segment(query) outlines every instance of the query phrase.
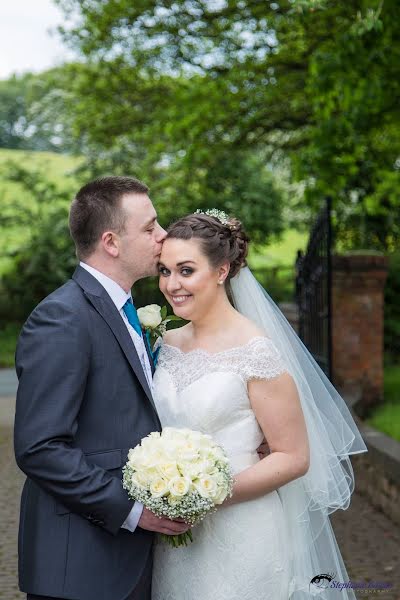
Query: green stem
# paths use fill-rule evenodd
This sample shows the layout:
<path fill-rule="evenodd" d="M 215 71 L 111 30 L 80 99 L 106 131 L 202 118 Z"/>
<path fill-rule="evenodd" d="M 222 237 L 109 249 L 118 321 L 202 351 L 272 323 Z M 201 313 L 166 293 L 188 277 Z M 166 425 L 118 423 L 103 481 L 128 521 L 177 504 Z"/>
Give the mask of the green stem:
<path fill-rule="evenodd" d="M 182 546 L 186 546 L 193 541 L 192 531 L 190 529 L 185 533 L 177 535 L 171 535 L 161 534 L 161 539 L 171 545 L 171 546 L 176 548 Z"/>

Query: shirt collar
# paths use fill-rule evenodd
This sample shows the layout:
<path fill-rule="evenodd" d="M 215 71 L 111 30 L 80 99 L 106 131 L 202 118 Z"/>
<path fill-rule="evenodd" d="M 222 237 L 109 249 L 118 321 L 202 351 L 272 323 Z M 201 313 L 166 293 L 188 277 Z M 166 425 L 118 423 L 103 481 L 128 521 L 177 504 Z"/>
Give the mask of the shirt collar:
<path fill-rule="evenodd" d="M 96 278 L 99 283 L 103 286 L 118 310 L 120 311 L 128 299 L 132 299 L 131 292 L 127 292 L 118 284 L 115 281 L 96 269 L 81 261 L 80 266 L 89 272 L 92 276 Z"/>

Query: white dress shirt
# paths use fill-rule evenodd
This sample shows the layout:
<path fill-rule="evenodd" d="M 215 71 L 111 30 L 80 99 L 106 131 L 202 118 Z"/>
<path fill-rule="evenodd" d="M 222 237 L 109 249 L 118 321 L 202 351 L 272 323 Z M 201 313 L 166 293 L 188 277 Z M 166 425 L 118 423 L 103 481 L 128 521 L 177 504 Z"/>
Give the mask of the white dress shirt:
<path fill-rule="evenodd" d="M 113 280 L 96 269 L 81 261 L 80 266 L 89 272 L 105 289 L 114 303 L 122 318 L 127 328 L 140 360 L 151 392 L 153 388 L 152 381 L 152 375 L 150 361 L 146 349 L 143 337 L 139 335 L 129 322 L 123 310 L 126 301 L 132 298 L 131 293 L 124 290 Z M 136 528 L 143 511 L 143 506 L 140 502 L 136 501 L 126 519 L 121 527 L 129 530 L 133 532 Z"/>

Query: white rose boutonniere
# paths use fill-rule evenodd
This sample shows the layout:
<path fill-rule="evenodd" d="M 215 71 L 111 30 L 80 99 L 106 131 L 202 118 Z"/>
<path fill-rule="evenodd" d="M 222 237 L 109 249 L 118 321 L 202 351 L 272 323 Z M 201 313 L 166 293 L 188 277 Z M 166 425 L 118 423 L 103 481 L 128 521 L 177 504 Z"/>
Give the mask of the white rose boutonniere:
<path fill-rule="evenodd" d="M 156 329 L 163 321 L 161 314 L 162 309 L 159 305 L 155 304 L 150 304 L 137 310 L 138 317 L 141 325 L 146 328 Z"/>
<path fill-rule="evenodd" d="M 137 309 L 137 313 L 140 324 L 146 335 L 152 353 L 154 362 L 156 365 L 159 347 L 154 352 L 154 346 L 158 339 L 164 335 L 167 330 L 167 324 L 172 321 L 182 321 L 182 319 L 174 315 L 167 315 L 167 306 L 160 307 L 158 304 L 151 304 Z"/>

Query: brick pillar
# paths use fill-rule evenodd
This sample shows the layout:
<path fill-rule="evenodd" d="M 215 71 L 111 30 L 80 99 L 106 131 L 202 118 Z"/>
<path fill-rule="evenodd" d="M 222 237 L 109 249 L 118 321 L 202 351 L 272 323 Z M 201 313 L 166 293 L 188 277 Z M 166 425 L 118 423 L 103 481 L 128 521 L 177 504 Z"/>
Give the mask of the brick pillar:
<path fill-rule="evenodd" d="M 383 327 L 384 305 L 384 287 L 387 274 L 388 259 L 383 255 L 361 255 L 333 256 L 332 263 L 332 351 L 333 383 L 352 404 L 357 402 L 357 413 L 363 417 L 367 415 L 370 408 L 383 401 Z"/>

